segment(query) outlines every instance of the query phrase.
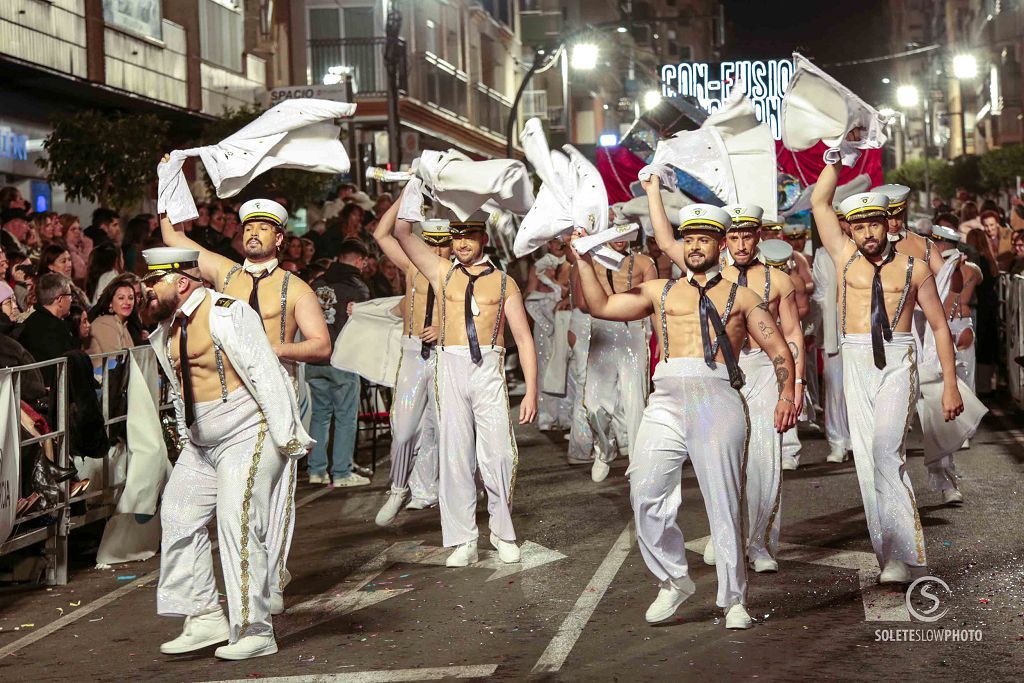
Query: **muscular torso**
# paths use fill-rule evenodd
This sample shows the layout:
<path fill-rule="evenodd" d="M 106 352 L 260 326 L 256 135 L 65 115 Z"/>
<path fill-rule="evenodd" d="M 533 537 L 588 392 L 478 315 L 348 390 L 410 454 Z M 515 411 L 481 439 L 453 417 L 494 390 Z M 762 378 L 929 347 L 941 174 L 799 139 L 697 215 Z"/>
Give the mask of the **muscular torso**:
<path fill-rule="evenodd" d="M 634 253 L 627 255 L 620 270 L 610 270 L 595 262 L 594 266 L 599 282 L 609 295 L 615 292 L 624 292 L 639 285 L 644 279 L 644 273 L 654 264 L 651 258 L 643 254 Z M 609 284 L 609 273 L 611 277 L 611 284 Z M 629 267 L 632 258 L 632 268 Z"/>
<path fill-rule="evenodd" d="M 302 297 L 313 292 L 309 285 L 293 274 L 289 276 L 286 297 L 285 315 L 282 322 L 282 292 L 286 271 L 278 266 L 271 274 L 260 280 L 258 291 L 260 312 L 269 341 L 273 344 L 281 343 L 281 327 L 284 323 L 284 343 L 294 342 L 297 331 L 297 323 L 295 317 L 295 305 Z M 253 286 L 253 279 L 246 271 L 239 269 L 231 275 L 225 287 L 223 279 L 229 275 L 225 273 L 220 275 L 220 281 L 215 283 L 219 291 L 248 303 Z"/>
<path fill-rule="evenodd" d="M 807 292 L 811 293 L 814 288 L 811 267 L 805 254 L 794 250 L 793 256 L 794 268 L 800 277 Z"/>
<path fill-rule="evenodd" d="M 555 273 L 553 280 L 563 286 L 563 294 L 565 287 L 569 284 L 570 265 L 567 261 L 560 265 Z M 535 290 L 541 293 L 552 293 L 553 289 L 538 279 L 536 283 Z"/>
<path fill-rule="evenodd" d="M 765 284 L 766 273 L 770 279 L 768 290 L 768 301 L 769 311 L 774 319 L 779 320 L 779 309 L 781 299 L 793 292 L 793 286 L 789 277 L 782 271 L 760 265 L 751 266 L 747 271 L 747 286 L 764 302 Z M 723 279 L 731 283 L 737 282 L 739 271 L 733 264 L 722 270 Z M 751 349 L 757 349 L 761 347 L 751 337 L 747 342 Z"/>
<path fill-rule="evenodd" d="M 428 279 L 413 266 L 410 267 L 406 274 L 406 295 L 405 318 L 403 322 L 404 334 L 419 337 L 423 331 L 430 285 Z M 432 324 L 438 324 L 440 320 L 439 303 L 435 300 L 433 305 Z"/>
<path fill-rule="evenodd" d="M 927 245 L 929 240 L 909 230 L 905 230 L 904 237 L 895 243 L 896 252 L 908 256 L 912 256 L 916 259 L 925 260 L 926 253 L 930 251 Z M 930 249 L 935 249 L 934 244 Z"/>
<path fill-rule="evenodd" d="M 665 325 L 663 330 L 661 300 L 667 280 L 658 279 L 643 284 L 643 290 L 653 303 L 655 312 L 656 330 L 664 358 L 704 358 L 702 335 L 699 314 L 699 291 L 683 278 L 675 282 L 665 299 L 664 314 Z M 725 323 L 725 330 L 733 352 L 737 355 L 747 333 L 745 321 L 735 305 Z M 724 315 L 733 283 L 724 280 L 707 292 L 720 316 Z M 724 356 L 720 346 L 716 354 L 716 361 L 724 362 Z M 713 327 L 709 327 L 712 344 L 716 337 Z M 668 341 L 668 354 L 664 353 L 666 332 Z"/>
<path fill-rule="evenodd" d="M 947 319 L 962 318 L 969 318 L 972 314 L 971 302 L 973 298 L 977 284 L 981 281 L 982 275 L 979 266 L 965 261 L 960 264 L 957 275 L 961 283 L 960 291 L 951 291 L 944 303 Z"/>
<path fill-rule="evenodd" d="M 922 260 L 915 259 L 910 287 L 906 287 L 909 258 L 897 251 L 895 258 L 883 268 L 881 277 L 887 317 L 891 323 L 906 289 L 906 295 L 900 316 L 892 330 L 896 332 L 910 332 L 912 323 L 912 312 L 916 303 L 917 289 L 926 277 L 930 277 L 930 272 Z M 846 294 L 845 317 L 847 334 L 871 333 L 871 290 L 875 269 L 864 256 L 858 256 L 846 270 L 845 287 Z M 839 276 L 838 301 L 840 320 L 842 326 L 844 288 L 843 273 L 847 263 L 856 250 L 851 241 L 848 247 L 843 249 L 841 258 L 834 260 Z"/>
<path fill-rule="evenodd" d="M 212 297 L 207 295 L 205 299 L 193 313 L 188 326 L 188 354 L 195 402 L 206 402 L 222 399 L 222 389 L 217 366 L 215 349 L 210 331 L 209 320 Z M 168 337 L 168 353 L 171 364 L 175 370 L 180 388 L 182 384 L 179 350 L 180 327 L 176 322 L 170 329 Z M 227 392 L 233 391 L 241 386 L 242 382 L 226 356 L 223 352 L 221 355 Z"/>
<path fill-rule="evenodd" d="M 502 271 L 495 269 L 491 274 L 476 279 L 474 287 L 474 294 L 480 313 L 474 319 L 477 338 L 482 347 L 493 343 L 497 346 L 504 347 L 504 319 L 502 301 Z M 445 263 L 440 272 L 439 278 L 444 296 L 444 320 L 438 318 L 442 328 L 440 341 L 442 346 L 469 346 L 465 317 L 466 293 L 468 278 L 458 266 L 448 275 L 451 266 Z M 520 295 L 518 287 L 512 278 L 505 276 L 505 299 Z M 481 265 L 468 267 L 469 272 L 475 274 L 486 271 L 487 263 Z M 498 320 L 499 313 L 503 319 Z"/>

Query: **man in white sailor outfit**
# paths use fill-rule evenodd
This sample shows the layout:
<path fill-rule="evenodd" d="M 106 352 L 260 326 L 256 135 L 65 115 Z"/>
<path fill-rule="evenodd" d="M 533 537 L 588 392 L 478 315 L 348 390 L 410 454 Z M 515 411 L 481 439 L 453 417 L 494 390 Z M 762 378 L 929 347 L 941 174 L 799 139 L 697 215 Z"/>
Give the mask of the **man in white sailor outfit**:
<path fill-rule="evenodd" d="M 273 492 L 291 460 L 305 455 L 312 442 L 302 426 L 291 381 L 271 347 L 257 313 L 241 301 L 205 289 L 200 274 L 197 249 L 159 248 L 143 252 L 149 272 L 146 279 L 154 295 L 152 314 L 160 323 L 149 339 L 170 385 L 182 450 L 164 492 L 161 509 L 162 542 L 161 569 L 157 592 L 158 614 L 187 617 L 182 635 L 160 646 L 164 654 L 181 654 L 229 640 L 230 644 L 216 649 L 217 658 L 244 659 L 277 653 L 270 613 L 271 577 L 275 569 L 268 545 Z M 216 515 L 229 619 L 225 619 L 219 604 L 207 524 Z"/>

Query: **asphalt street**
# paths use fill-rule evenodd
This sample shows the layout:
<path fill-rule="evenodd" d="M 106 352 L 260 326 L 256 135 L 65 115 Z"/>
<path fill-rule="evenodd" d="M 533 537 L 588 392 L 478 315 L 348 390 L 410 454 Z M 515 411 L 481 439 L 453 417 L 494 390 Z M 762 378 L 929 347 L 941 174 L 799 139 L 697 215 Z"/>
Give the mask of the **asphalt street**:
<path fill-rule="evenodd" d="M 722 613 L 714 604 L 716 574 L 700 558 L 709 527 L 692 469 L 686 469 L 680 523 L 693 552 L 687 553 L 698 590 L 667 625 L 648 626 L 642 616 L 658 590 L 633 540 L 624 458 L 616 461 L 608 480 L 595 485 L 587 468 L 566 465 L 562 436 L 517 427 L 521 458 L 513 518 L 524 547 L 522 565 L 509 567 L 485 552 L 479 566 L 445 569 L 437 509 L 402 514 L 395 526 L 382 530 L 372 523 L 387 486 L 386 465 L 377 472 L 372 488 L 333 490 L 300 481 L 295 539 L 289 565 L 294 578 L 286 593 L 287 613 L 275 619 L 280 653 L 246 662 L 218 662 L 212 648 L 184 656 L 161 656 L 158 645 L 180 633 L 181 621 L 155 615 L 156 559 L 99 570 L 81 558 L 65 586 L 0 592 L 0 679 L 7 681 L 222 681 L 268 677 L 324 681 L 402 681 L 471 678 L 628 681 L 797 680 L 1018 681 L 1024 668 L 1024 517 L 1024 417 L 996 408 L 959 463 L 966 502 L 962 508 L 945 507 L 929 489 L 914 430 L 908 462 L 924 527 L 931 574 L 948 584 L 949 593 L 933 588 L 945 615 L 933 623 L 920 622 L 908 613 L 903 590 L 876 587 L 877 568 L 868 539 L 853 463 L 825 464 L 827 446 L 819 433 L 803 431 L 803 466 L 785 475 L 782 511 L 782 550 L 778 574 L 750 574 L 748 606 L 757 623 L 748 631 L 726 631 Z M 480 504 L 481 548 L 486 545 L 486 513 Z M 934 606 L 919 594 L 910 604 L 920 610 Z"/>

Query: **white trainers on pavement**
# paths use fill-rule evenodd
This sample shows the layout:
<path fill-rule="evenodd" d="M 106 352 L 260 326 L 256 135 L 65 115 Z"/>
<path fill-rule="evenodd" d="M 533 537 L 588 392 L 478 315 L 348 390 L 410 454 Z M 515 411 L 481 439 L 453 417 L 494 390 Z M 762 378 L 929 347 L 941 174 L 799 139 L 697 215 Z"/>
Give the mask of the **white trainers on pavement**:
<path fill-rule="evenodd" d="M 755 559 L 753 562 L 753 568 L 756 573 L 773 573 L 778 571 L 779 567 L 778 562 L 770 558 L 765 559 Z"/>
<path fill-rule="evenodd" d="M 678 579 L 669 579 L 661 582 L 661 586 L 658 595 L 645 614 L 645 620 L 649 623 L 658 623 L 671 618 L 684 601 L 694 594 L 696 587 L 692 580 L 687 575 Z"/>
<path fill-rule="evenodd" d="M 599 458 L 595 458 L 592 467 L 592 480 L 596 483 L 604 481 L 607 477 L 610 471 L 610 466 Z"/>
<path fill-rule="evenodd" d="M 798 460 L 792 456 L 783 455 L 781 465 L 782 470 L 786 470 L 791 471 L 798 469 Z"/>
<path fill-rule="evenodd" d="M 391 488 L 388 493 L 388 497 L 376 516 L 375 522 L 378 526 L 385 527 L 390 525 L 395 519 L 409 493 L 409 488 Z"/>
<path fill-rule="evenodd" d="M 333 488 L 340 488 L 366 486 L 371 484 L 371 480 L 352 471 L 346 477 L 336 478 L 332 483 Z"/>
<path fill-rule="evenodd" d="M 406 510 L 422 510 L 434 507 L 438 504 L 436 500 L 430 501 L 420 498 L 413 497 L 405 507 Z"/>
<path fill-rule="evenodd" d="M 176 638 L 161 645 L 160 652 L 164 654 L 181 654 L 205 648 L 229 640 L 230 634 L 230 629 L 228 621 L 222 610 L 218 609 L 214 612 L 201 615 L 186 617 L 182 633 Z"/>
<path fill-rule="evenodd" d="M 309 484 L 330 484 L 331 482 L 330 476 L 326 473 L 321 474 L 310 473 L 308 477 Z"/>
<path fill-rule="evenodd" d="M 705 564 L 715 566 L 716 558 L 716 554 L 713 540 L 709 539 L 705 547 L 703 555 L 703 560 Z"/>
<path fill-rule="evenodd" d="M 491 533 L 489 540 L 493 548 L 498 551 L 499 558 L 505 563 L 518 563 L 521 559 L 521 552 L 519 546 L 514 542 L 505 541 L 497 537 L 495 534 Z"/>
<path fill-rule="evenodd" d="M 275 616 L 281 614 L 285 611 L 284 600 L 282 591 L 273 591 L 272 589 L 270 596 L 270 614 Z"/>
<path fill-rule="evenodd" d="M 742 604 L 735 604 L 726 612 L 726 629 L 747 629 L 752 627 L 753 621 Z"/>
<path fill-rule="evenodd" d="M 880 584 L 896 584 L 909 583 L 911 580 L 911 574 L 907 565 L 902 561 L 893 559 L 887 562 L 881 572 L 878 580 Z"/>
<path fill-rule="evenodd" d="M 846 461 L 847 457 L 847 449 L 841 446 L 833 446 L 829 454 L 826 458 L 826 462 L 833 463 L 842 463 Z"/>
<path fill-rule="evenodd" d="M 947 489 L 942 492 L 943 503 L 947 505 L 962 505 L 964 501 L 964 498 L 961 492 L 955 488 Z"/>
<path fill-rule="evenodd" d="M 229 660 L 241 660 L 274 654 L 279 651 L 273 635 L 254 635 L 242 637 L 234 643 L 219 648 L 214 652 L 217 658 Z"/>
<path fill-rule="evenodd" d="M 456 547 L 455 551 L 448 556 L 446 563 L 446 567 L 464 567 L 477 562 L 479 558 L 478 556 L 477 541 L 473 540 L 462 544 Z"/>

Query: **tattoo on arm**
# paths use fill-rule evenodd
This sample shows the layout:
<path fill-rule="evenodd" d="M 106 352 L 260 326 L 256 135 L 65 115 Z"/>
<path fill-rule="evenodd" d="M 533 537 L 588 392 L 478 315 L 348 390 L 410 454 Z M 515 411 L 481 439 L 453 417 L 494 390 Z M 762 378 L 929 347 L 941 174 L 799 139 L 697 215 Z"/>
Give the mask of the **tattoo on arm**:
<path fill-rule="evenodd" d="M 775 368 L 775 372 L 777 380 L 778 390 L 781 392 L 786 381 L 789 377 L 789 371 L 785 366 L 785 359 L 780 355 L 776 355 L 773 359 L 773 365 Z"/>
<path fill-rule="evenodd" d="M 761 302 L 754 308 L 757 308 L 770 313 L 769 303 L 765 302 Z"/>
<path fill-rule="evenodd" d="M 757 324 L 760 332 L 764 337 L 766 339 L 770 339 L 774 334 L 773 330 L 771 330 L 765 321 L 759 321 Z"/>
<path fill-rule="evenodd" d="M 797 346 L 794 341 L 789 341 L 788 344 L 789 347 L 794 359 L 794 364 L 799 356 L 799 350 Z"/>

